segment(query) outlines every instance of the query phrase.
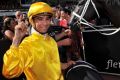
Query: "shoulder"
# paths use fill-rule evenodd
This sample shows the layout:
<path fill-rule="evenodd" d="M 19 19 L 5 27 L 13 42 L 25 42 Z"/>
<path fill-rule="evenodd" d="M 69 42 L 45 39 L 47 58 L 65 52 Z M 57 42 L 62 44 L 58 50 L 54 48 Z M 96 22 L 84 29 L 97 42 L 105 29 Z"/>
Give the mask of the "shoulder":
<path fill-rule="evenodd" d="M 10 30 L 5 30 L 4 34 L 15 34 Z"/>

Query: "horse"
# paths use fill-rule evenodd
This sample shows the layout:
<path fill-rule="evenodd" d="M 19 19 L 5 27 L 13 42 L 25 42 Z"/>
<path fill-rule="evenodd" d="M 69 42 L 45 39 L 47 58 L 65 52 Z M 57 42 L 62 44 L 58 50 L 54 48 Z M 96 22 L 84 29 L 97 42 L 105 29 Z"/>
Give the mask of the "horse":
<path fill-rule="evenodd" d="M 108 20 L 108 21 L 107 25 L 108 24 L 110 23 L 114 25 L 114 27 L 119 28 L 120 24 L 119 20 L 120 22 L 120 9 L 119 11 L 120 5 L 120 0 L 80 0 L 77 5 L 75 9 L 74 8 L 73 13 L 76 13 L 81 16 L 81 21 L 83 17 L 86 21 L 91 22 L 89 21 L 93 20 L 97 18 L 101 18 L 99 19 L 104 18 Z M 70 22 L 70 24 L 73 20 L 73 17 Z M 74 14 L 73 14 L 72 17 L 76 15 Z"/>
<path fill-rule="evenodd" d="M 120 24 L 120 9 L 119 11 L 120 5 L 120 0 L 79 0 L 79 1 L 72 13 L 70 23 L 69 21 L 70 27 L 70 29 L 75 31 L 82 26 L 93 27 L 91 28 L 96 29 L 95 26 L 96 28 L 98 23 L 99 24 L 101 28 L 101 25 L 109 25 L 108 27 L 109 29 L 111 25 L 113 27 L 120 30 L 119 28 Z M 87 79 L 85 79 L 86 74 L 89 70 L 83 70 L 85 68 L 85 65 L 84 67 L 84 68 L 82 66 L 82 68 L 83 71 L 77 71 L 80 70 L 80 65 L 81 67 L 82 65 L 80 60 L 79 64 L 80 63 L 78 66 L 77 63 L 75 67 L 75 65 L 70 67 L 70 69 L 68 68 L 66 75 L 65 73 L 66 77 L 66 80 L 96 80 L 94 79 L 90 79 L 90 77 Z M 93 20 L 94 20 L 98 21 L 99 22 L 94 24 L 90 22 Z M 104 22 L 100 22 L 100 20 L 103 21 L 101 20 L 105 19 L 105 21 L 108 21 L 104 23 Z M 85 73 L 85 74 L 81 79 L 81 74 L 84 73 Z M 86 66 L 89 66 L 90 68 L 90 65 L 86 64 Z M 83 38 L 85 37 L 82 34 Z M 95 69 L 94 67 L 91 69 Z M 92 73 L 89 74 L 93 75 Z M 100 71 L 96 72 L 99 73 L 99 72 Z M 78 27 L 77 29 L 75 28 Z M 100 75 L 102 74 L 97 74 Z M 110 33 L 109 35 L 111 35 Z M 86 44 L 85 46 L 87 46 Z M 99 80 L 98 78 L 97 80 Z M 101 78 L 100 80 L 102 80 Z M 86 63 L 86 60 L 85 61 Z M 97 68 L 98 70 L 98 67 Z"/>

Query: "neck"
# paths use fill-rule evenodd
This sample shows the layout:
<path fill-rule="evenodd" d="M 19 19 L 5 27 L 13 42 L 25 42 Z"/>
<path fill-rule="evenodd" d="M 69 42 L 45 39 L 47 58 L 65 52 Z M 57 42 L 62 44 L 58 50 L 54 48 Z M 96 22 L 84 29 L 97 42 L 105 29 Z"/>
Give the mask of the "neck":
<path fill-rule="evenodd" d="M 43 35 L 48 34 L 48 31 L 44 32 L 40 32 L 34 28 L 32 28 L 32 32 L 31 33 L 35 32 L 39 33 Z"/>

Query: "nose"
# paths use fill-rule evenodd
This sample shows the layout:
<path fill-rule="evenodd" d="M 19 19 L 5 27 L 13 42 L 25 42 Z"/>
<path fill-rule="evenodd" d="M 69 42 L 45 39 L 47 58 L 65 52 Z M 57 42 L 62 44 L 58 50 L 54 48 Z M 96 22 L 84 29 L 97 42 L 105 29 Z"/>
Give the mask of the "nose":
<path fill-rule="evenodd" d="M 50 22 L 50 20 L 49 20 L 45 18 L 44 20 L 43 18 L 42 24 L 44 25 L 48 25 Z"/>
<path fill-rule="evenodd" d="M 48 23 L 48 22 L 45 18 L 42 22 L 43 25 L 47 25 Z"/>

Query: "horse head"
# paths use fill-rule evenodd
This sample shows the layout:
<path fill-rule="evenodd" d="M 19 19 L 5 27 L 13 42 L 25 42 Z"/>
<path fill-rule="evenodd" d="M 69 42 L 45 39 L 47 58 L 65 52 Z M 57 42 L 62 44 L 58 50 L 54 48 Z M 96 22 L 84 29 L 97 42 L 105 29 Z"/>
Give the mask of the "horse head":
<path fill-rule="evenodd" d="M 119 27 L 120 25 L 120 21 L 119 23 L 120 19 L 120 9 L 119 11 L 120 5 L 120 0 L 80 0 L 78 4 L 74 10 L 73 12 L 77 13 L 79 16 L 83 18 L 89 22 L 92 20 L 93 20 L 97 18 L 97 19 L 100 18 L 98 19 L 104 18 L 108 20 L 110 22 L 107 24 L 112 23 L 115 27 Z M 71 20 L 72 21 L 73 19 L 73 14 Z"/>
<path fill-rule="evenodd" d="M 106 13 L 110 19 L 111 23 L 116 27 L 120 27 L 120 0 L 98 0 L 99 4 L 102 4 L 105 10 L 104 12 L 106 12 Z"/>

